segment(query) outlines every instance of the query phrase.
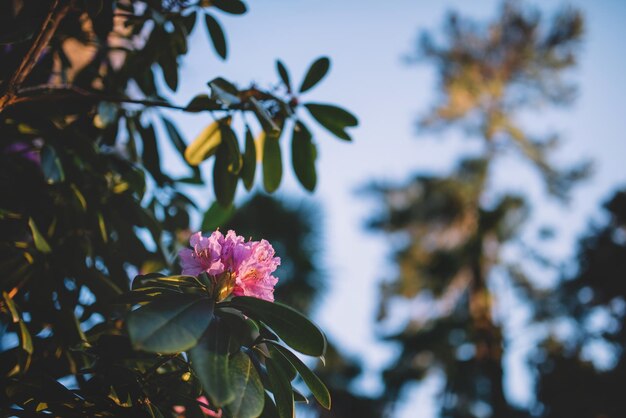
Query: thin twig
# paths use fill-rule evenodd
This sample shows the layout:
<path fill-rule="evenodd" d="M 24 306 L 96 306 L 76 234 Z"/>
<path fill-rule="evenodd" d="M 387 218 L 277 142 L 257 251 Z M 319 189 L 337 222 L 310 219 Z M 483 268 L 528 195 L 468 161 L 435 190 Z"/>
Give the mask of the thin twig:
<path fill-rule="evenodd" d="M 21 86 L 30 74 L 45 50 L 57 29 L 61 21 L 69 11 L 73 3 L 73 0 L 56 0 L 45 19 L 39 32 L 30 48 L 22 60 L 18 68 L 9 80 L 3 93 L 0 97 L 0 113 L 17 99 L 17 92 Z"/>

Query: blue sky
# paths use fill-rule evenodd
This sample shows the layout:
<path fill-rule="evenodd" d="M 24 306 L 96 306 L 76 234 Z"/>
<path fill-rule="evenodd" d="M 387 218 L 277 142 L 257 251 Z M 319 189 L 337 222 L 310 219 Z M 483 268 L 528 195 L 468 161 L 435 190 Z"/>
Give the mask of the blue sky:
<path fill-rule="evenodd" d="M 372 326 L 379 279 L 394 274 L 385 238 L 365 232 L 363 225 L 374 203 L 354 192 L 372 180 L 403 180 L 416 171 L 442 171 L 448 169 L 465 148 L 465 141 L 453 134 L 442 136 L 417 136 L 414 121 L 432 102 L 436 89 L 432 67 L 404 65 L 402 57 L 413 50 L 419 31 L 440 28 L 446 12 L 452 9 L 479 19 L 493 17 L 500 2 L 491 0 L 425 1 L 394 0 L 385 2 L 368 0 L 266 0 L 249 3 L 250 12 L 243 17 L 219 16 L 227 34 L 230 53 L 227 62 L 221 62 L 213 52 L 201 21 L 193 34 L 190 54 L 182 63 L 181 87 L 172 100 L 183 104 L 194 94 L 205 89 L 206 82 L 216 76 L 223 75 L 242 86 L 253 80 L 262 86 L 277 82 L 273 61 L 280 57 L 289 69 L 293 80 L 298 83 L 309 64 L 316 56 L 327 55 L 333 60 L 330 74 L 305 100 L 338 103 L 358 115 L 361 123 L 353 132 L 354 143 L 341 142 L 320 129 L 314 131 L 319 153 L 319 183 L 315 193 L 310 197 L 297 185 L 289 163 L 279 194 L 318 201 L 323 211 L 324 263 L 330 274 L 330 288 L 315 317 L 332 339 L 349 353 L 362 358 L 368 365 L 368 373 L 357 385 L 365 392 L 375 393 L 382 389 L 375 373 L 392 357 L 393 349 L 377 342 L 377 329 Z M 504 160 L 497 170 L 493 187 L 525 191 L 536 203 L 532 225 L 556 224 L 558 238 L 542 249 L 548 257 L 560 261 L 572 254 L 572 241 L 584 230 L 590 216 L 597 214 L 598 205 L 617 185 L 626 184 L 624 161 L 626 154 L 626 113 L 622 102 L 626 96 L 626 58 L 619 43 L 626 39 L 626 2 L 619 0 L 581 1 L 571 3 L 583 10 L 587 19 L 587 32 L 579 69 L 571 75 L 580 83 L 580 94 L 575 106 L 565 111 L 541 111 L 531 119 L 539 126 L 559 130 L 565 140 L 557 159 L 561 162 L 571 162 L 590 157 L 596 164 L 594 178 L 577 188 L 569 208 L 547 201 L 534 174 L 514 159 Z M 511 398 L 522 403 L 529 400 L 529 378 L 523 367 L 524 349 L 518 349 L 508 359 L 507 389 Z M 430 418 L 435 411 L 432 394 L 437 389 L 438 379 L 434 378 L 420 390 L 411 390 L 401 416 Z M 210 121 L 208 115 L 183 115 L 171 112 L 189 141 Z M 212 202 L 212 190 L 196 194 L 200 203 L 206 207 Z M 565 3 L 545 0 L 541 7 L 550 10 Z M 531 227 L 527 239 L 533 240 Z"/>

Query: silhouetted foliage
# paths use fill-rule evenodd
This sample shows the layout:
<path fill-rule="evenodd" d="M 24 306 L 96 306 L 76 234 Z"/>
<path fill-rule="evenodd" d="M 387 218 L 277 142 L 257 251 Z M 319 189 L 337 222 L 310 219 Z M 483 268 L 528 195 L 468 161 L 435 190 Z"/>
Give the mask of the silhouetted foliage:
<path fill-rule="evenodd" d="M 559 417 L 588 418 L 601 416 L 609 418 L 625 416 L 626 412 L 622 388 L 626 378 L 626 285 L 624 279 L 626 272 L 626 191 L 620 190 L 604 206 L 609 220 L 594 227 L 580 242 L 575 274 L 564 277 L 555 293 L 542 302 L 549 305 L 551 323 L 555 329 L 565 321 L 572 325 L 571 331 L 564 337 L 553 332 L 532 357 L 542 360 L 533 362 L 538 369 L 537 400 L 541 406 L 539 415 L 543 417 Z"/>
<path fill-rule="evenodd" d="M 506 272 L 522 266 L 524 260 L 510 260 L 502 256 L 501 249 L 519 240 L 519 233 L 528 214 L 530 204 L 518 193 L 492 190 L 490 185 L 495 161 L 514 150 L 537 170 L 551 195 L 564 200 L 571 186 L 589 171 L 585 163 L 563 171 L 550 162 L 550 152 L 555 144 L 555 135 L 538 135 L 519 120 L 538 105 L 566 105 L 573 97 L 574 86 L 566 80 L 566 71 L 575 65 L 583 24 L 581 13 L 567 9 L 548 22 L 535 10 L 516 2 L 506 2 L 499 16 L 492 23 L 479 23 L 451 14 L 445 26 L 444 38 L 424 34 L 415 58 L 436 65 L 440 92 L 435 106 L 420 122 L 421 127 L 435 133 L 444 128 L 461 128 L 467 136 L 479 142 L 478 152 L 461 156 L 457 167 L 447 174 L 437 176 L 420 174 L 403 184 L 374 184 L 369 191 L 381 201 L 380 213 L 371 219 L 369 227 L 389 235 L 396 269 L 381 283 L 381 307 L 379 320 L 384 321 L 390 305 L 399 298 L 410 299 L 414 308 L 404 316 L 405 325 L 399 333 L 384 335 L 383 339 L 399 345 L 400 353 L 384 373 L 385 390 L 380 401 L 392 405 L 400 398 L 406 383 L 422 380 L 436 370 L 445 375 L 445 385 L 439 400 L 441 417 L 511 417 L 528 415 L 510 404 L 503 389 L 503 353 L 507 346 L 503 336 L 503 319 L 499 313 L 507 308 L 499 305 L 499 295 L 492 281 L 494 269 Z M 517 277 L 510 273 L 506 277 L 510 286 L 516 286 Z"/>

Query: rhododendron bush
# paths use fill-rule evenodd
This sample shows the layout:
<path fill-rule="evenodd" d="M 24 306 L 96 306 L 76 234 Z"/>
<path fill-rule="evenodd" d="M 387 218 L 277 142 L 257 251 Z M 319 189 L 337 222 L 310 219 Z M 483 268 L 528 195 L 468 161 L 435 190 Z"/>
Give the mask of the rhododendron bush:
<path fill-rule="evenodd" d="M 246 241 L 231 230 L 225 236 L 218 230 L 206 238 L 199 232 L 191 236 L 190 247 L 179 252 L 183 275 L 171 276 L 152 274 L 137 276 L 133 282 L 133 290 L 124 297 L 126 301 L 138 307 L 131 312 L 127 321 L 131 343 L 138 350 L 183 357 L 180 353 L 185 352 L 187 361 L 181 360 L 183 374 L 189 369 L 198 380 L 210 402 L 200 402 L 203 408 L 212 407 L 210 414 L 221 414 L 223 410 L 231 416 L 242 417 L 257 417 L 267 408 L 276 408 L 280 417 L 292 416 L 294 412 L 294 401 L 303 397 L 291 385 L 291 381 L 299 374 L 321 406 L 330 409 L 330 395 L 323 383 L 315 375 L 288 347 L 307 355 L 323 358 L 327 343 L 322 332 L 304 316 L 289 307 L 273 301 L 274 286 L 278 280 L 272 274 L 281 261 L 268 241 Z M 268 398 L 266 391 L 273 393 L 274 401 Z"/>
<path fill-rule="evenodd" d="M 234 232 L 217 230 L 235 211 L 236 189 L 251 191 L 257 185 L 272 194 L 283 182 L 283 155 L 289 155 L 294 173 L 304 190 L 314 191 L 317 181 L 315 139 L 307 125 L 315 122 L 340 140 L 351 140 L 348 129 L 358 123 L 352 114 L 336 105 L 307 102 L 304 97 L 329 74 L 330 60 L 322 56 L 310 64 L 298 86 L 282 61 L 276 60 L 277 82 L 265 86 L 233 83 L 223 75 L 207 73 L 199 89 L 186 99 L 176 93 L 183 81 L 178 66 L 191 48 L 190 35 L 201 30 L 208 38 L 216 55 L 200 51 L 205 59 L 226 59 L 229 47 L 220 16 L 245 14 L 247 7 L 241 0 L 188 1 L 184 0 L 0 0 L 0 288 L 0 410 L 8 415 L 159 417 L 163 416 L 292 417 L 295 403 L 306 399 L 291 383 L 299 375 L 304 385 L 295 384 L 327 409 L 331 403 L 326 388 L 293 351 L 320 359 L 327 347 L 323 333 L 301 314 L 273 299 L 275 285 L 280 288 L 279 259 L 270 242 L 245 239 Z M 175 123 L 175 115 L 184 112 L 200 126 L 195 139 L 186 138 Z M 192 234 L 200 220 L 206 234 Z"/>

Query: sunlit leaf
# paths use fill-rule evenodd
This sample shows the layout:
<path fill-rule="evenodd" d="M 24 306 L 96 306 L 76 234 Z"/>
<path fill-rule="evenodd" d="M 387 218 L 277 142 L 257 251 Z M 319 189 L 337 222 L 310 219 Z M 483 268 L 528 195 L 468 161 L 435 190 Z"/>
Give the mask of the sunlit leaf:
<path fill-rule="evenodd" d="M 40 252 L 45 253 L 49 253 L 52 251 L 48 243 L 37 227 L 33 219 L 29 217 L 29 225 L 35 246 Z"/>
<path fill-rule="evenodd" d="M 230 360 L 229 368 L 230 382 L 234 390 L 235 396 L 234 400 L 227 405 L 226 408 L 232 418 L 255 418 L 259 416 L 264 409 L 265 394 L 264 389 L 257 371 L 249 357 L 245 354 L 241 352 L 237 352 Z"/>
<path fill-rule="evenodd" d="M 213 122 L 201 131 L 201 132 L 187 148 L 184 153 L 184 156 L 189 165 L 196 166 L 217 152 L 217 150 L 222 141 L 221 133 L 220 131 L 219 122 Z"/>

